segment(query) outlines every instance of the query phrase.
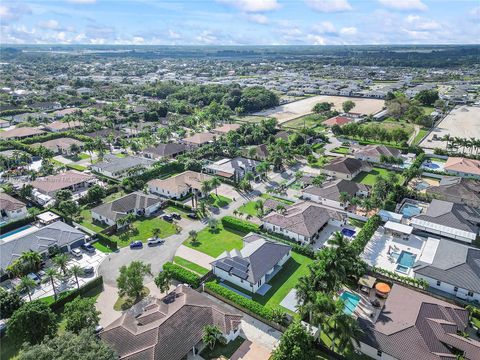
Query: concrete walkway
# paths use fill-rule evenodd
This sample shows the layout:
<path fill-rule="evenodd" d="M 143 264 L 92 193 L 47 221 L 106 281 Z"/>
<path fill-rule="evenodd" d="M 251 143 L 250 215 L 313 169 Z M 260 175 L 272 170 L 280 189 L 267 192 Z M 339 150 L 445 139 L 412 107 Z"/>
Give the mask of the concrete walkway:
<path fill-rule="evenodd" d="M 206 254 L 196 250 L 188 247 L 184 245 L 180 245 L 175 255 L 197 264 L 207 269 L 211 269 L 210 263 L 214 261 L 215 258 Z"/>
<path fill-rule="evenodd" d="M 245 340 L 235 353 L 231 356 L 230 360 L 268 360 L 271 355 L 271 350 L 268 349 L 255 342 L 251 342 L 250 340 Z"/>

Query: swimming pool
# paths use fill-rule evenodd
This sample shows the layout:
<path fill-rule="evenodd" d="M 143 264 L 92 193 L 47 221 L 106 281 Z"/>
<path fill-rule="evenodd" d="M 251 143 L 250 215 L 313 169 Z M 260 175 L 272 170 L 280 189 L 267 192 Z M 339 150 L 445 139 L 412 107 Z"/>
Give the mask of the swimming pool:
<path fill-rule="evenodd" d="M 351 237 L 355 235 L 356 231 L 354 230 L 349 229 L 345 228 L 343 228 L 341 232 L 344 235 L 348 237 Z"/>
<path fill-rule="evenodd" d="M 420 190 L 418 191 L 424 190 L 430 187 L 430 184 L 426 182 L 422 181 L 423 182 L 420 182 L 415 186 L 416 190 Z"/>
<path fill-rule="evenodd" d="M 354 312 L 357 306 L 360 301 L 360 296 L 357 295 L 347 291 L 344 291 L 340 296 L 340 297 L 344 302 L 344 313 L 350 315 Z"/>
<path fill-rule="evenodd" d="M 401 251 L 401 252 L 397 260 L 397 263 L 405 267 L 411 268 L 414 264 L 416 259 L 416 255 L 407 251 Z"/>
<path fill-rule="evenodd" d="M 4 234 L 0 235 L 0 239 L 3 239 L 7 237 L 15 234 L 25 230 L 32 227 L 31 225 L 26 225 L 24 226 L 19 228 L 11 231 Z"/>
<path fill-rule="evenodd" d="M 422 208 L 414 204 L 406 202 L 403 206 L 401 211 L 405 218 L 410 218 L 417 215 L 418 215 L 422 212 Z"/>

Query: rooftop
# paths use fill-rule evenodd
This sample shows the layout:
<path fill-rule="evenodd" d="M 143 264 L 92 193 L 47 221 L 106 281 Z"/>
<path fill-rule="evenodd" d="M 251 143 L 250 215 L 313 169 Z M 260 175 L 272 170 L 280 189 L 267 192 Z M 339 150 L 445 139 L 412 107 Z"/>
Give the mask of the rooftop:
<path fill-rule="evenodd" d="M 74 170 L 70 170 L 63 173 L 60 173 L 56 175 L 50 175 L 46 177 L 38 178 L 31 183 L 32 186 L 45 193 L 49 193 L 88 181 L 93 180 L 95 177 L 89 174 L 83 173 Z"/>
<path fill-rule="evenodd" d="M 167 190 L 176 193 L 181 193 L 188 190 L 192 188 L 194 189 L 201 190 L 202 182 L 213 178 L 206 174 L 196 172 L 192 171 L 185 171 L 185 172 L 175 175 L 163 180 L 157 179 L 152 180 L 148 182 L 148 186 L 153 186 Z"/>

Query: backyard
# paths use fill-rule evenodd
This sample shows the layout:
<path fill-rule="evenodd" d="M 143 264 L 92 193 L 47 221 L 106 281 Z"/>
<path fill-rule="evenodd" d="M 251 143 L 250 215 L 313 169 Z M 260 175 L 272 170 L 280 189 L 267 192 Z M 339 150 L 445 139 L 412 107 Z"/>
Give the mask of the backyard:
<path fill-rule="evenodd" d="M 233 340 L 226 344 L 222 344 L 221 342 L 217 342 L 213 349 L 206 347 L 200 354 L 203 359 L 207 360 L 214 359 L 218 359 L 222 357 L 222 356 L 228 359 L 235 353 L 245 340 L 243 337 L 237 336 L 236 340 Z"/>
<path fill-rule="evenodd" d="M 218 256 L 225 251 L 229 251 L 233 249 L 241 249 L 243 246 L 243 242 L 242 238 L 245 234 L 224 229 L 220 223 L 214 231 L 207 227 L 197 234 L 197 239 L 193 242 L 189 238 L 182 244 L 216 258 Z"/>
<path fill-rule="evenodd" d="M 324 127 L 320 124 L 326 119 L 325 116 L 324 116 L 316 114 L 308 114 L 289 121 L 283 124 L 283 127 L 286 127 L 296 129 L 301 129 L 306 128 L 310 129 L 317 128 L 324 129 Z"/>
<path fill-rule="evenodd" d="M 206 198 L 207 203 L 212 207 L 221 208 L 228 206 L 232 201 L 232 199 L 226 197 L 221 195 L 211 194 Z"/>
<path fill-rule="evenodd" d="M 354 182 L 361 183 L 367 185 L 372 186 L 376 183 L 376 179 L 378 176 L 382 176 L 383 178 L 387 178 L 388 174 L 392 172 L 394 172 L 398 177 L 398 184 L 402 184 L 404 180 L 403 176 L 400 173 L 389 170 L 382 168 L 375 167 L 369 172 L 362 172 L 356 176 L 353 180 Z"/>
<path fill-rule="evenodd" d="M 202 276 L 206 275 L 209 271 L 209 270 L 199 265 L 181 257 L 175 255 L 174 259 L 174 263 L 182 267 L 192 271 Z"/>

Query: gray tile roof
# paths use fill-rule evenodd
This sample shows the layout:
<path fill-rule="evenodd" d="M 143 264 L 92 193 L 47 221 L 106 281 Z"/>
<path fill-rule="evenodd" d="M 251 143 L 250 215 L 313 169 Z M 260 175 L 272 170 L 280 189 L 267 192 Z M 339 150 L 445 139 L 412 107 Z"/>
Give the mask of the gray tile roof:
<path fill-rule="evenodd" d="M 85 234 L 79 230 L 74 228 L 71 226 L 60 221 L 58 221 L 49 225 L 42 227 L 35 231 L 11 240 L 0 240 L 0 268 L 5 269 L 11 262 L 20 257 L 23 252 L 30 251 L 42 252 L 55 245 L 61 247 L 85 238 Z"/>
<path fill-rule="evenodd" d="M 368 189 L 366 185 L 347 180 L 340 179 L 324 183 L 321 187 L 317 186 L 311 186 L 307 188 L 302 192 L 313 195 L 323 198 L 336 201 L 340 201 L 340 194 L 343 192 L 347 193 L 352 196 L 355 196 L 358 192 L 363 191 L 367 191 Z"/>
<path fill-rule="evenodd" d="M 437 248 L 432 264 L 419 263 L 414 265 L 414 273 L 430 277 L 460 288 L 466 289 L 480 294 L 480 249 L 478 249 L 449 240 L 441 239 Z"/>
<path fill-rule="evenodd" d="M 413 220 L 417 219 L 437 224 L 448 227 L 478 234 L 480 229 L 479 225 L 480 223 L 480 210 L 471 207 L 466 205 L 454 203 L 436 199 L 434 199 L 428 207 L 427 212 L 416 216 L 412 218 Z"/>
<path fill-rule="evenodd" d="M 354 150 L 354 154 L 355 156 L 368 157 L 380 157 L 381 155 L 397 157 L 401 155 L 401 153 L 398 149 L 390 147 L 388 147 L 384 145 L 367 145 Z"/>
<path fill-rule="evenodd" d="M 125 216 L 134 210 L 143 209 L 147 208 L 155 204 L 160 203 L 162 200 L 156 196 L 142 193 L 143 192 L 135 192 L 126 195 L 118 199 L 112 201 L 108 203 L 102 204 L 92 209 L 91 211 L 98 214 L 103 216 L 116 222 L 119 219 Z"/>
<path fill-rule="evenodd" d="M 155 162 L 154 160 L 133 156 L 127 156 L 123 158 L 118 157 L 114 155 L 108 154 L 104 157 L 103 162 L 98 162 L 92 166 L 98 168 L 104 171 L 113 172 L 117 172 L 122 171 L 139 166 L 152 166 Z"/>
<path fill-rule="evenodd" d="M 244 237 L 244 247 L 240 250 L 235 249 L 229 252 L 223 252 L 211 265 L 219 268 L 252 284 L 256 283 L 272 269 L 273 269 L 284 256 L 288 254 L 291 249 L 288 245 L 268 240 L 264 237 L 254 233 L 250 233 Z"/>
<path fill-rule="evenodd" d="M 458 177 L 451 178 L 447 177 L 440 181 L 439 186 L 434 186 L 427 188 L 426 193 L 434 196 L 439 199 L 459 203 L 463 203 L 480 209 L 480 180 L 467 179 Z"/>
<path fill-rule="evenodd" d="M 372 322 L 362 318 L 357 319 L 364 334 L 359 339 L 364 343 L 382 351 L 400 360 L 436 360 L 457 359 L 450 349 L 451 346 L 464 351 L 467 359 L 478 359 L 480 352 L 480 342 L 457 335 L 457 331 L 464 331 L 468 324 L 468 311 L 462 308 L 399 285 L 394 285 L 376 322 Z"/>
<path fill-rule="evenodd" d="M 142 151 L 147 154 L 151 154 L 155 156 L 162 157 L 167 157 L 175 155 L 181 153 L 185 151 L 186 147 L 184 144 L 176 143 L 161 143 L 156 146 L 147 148 L 146 149 Z"/>
<path fill-rule="evenodd" d="M 150 299 L 146 305 L 141 304 L 124 313 L 100 334 L 101 339 L 111 346 L 116 352 L 120 359 L 126 359 L 178 360 L 183 359 L 191 349 L 201 341 L 203 328 L 207 325 L 215 325 L 225 334 L 238 328 L 242 318 L 240 314 L 230 311 L 216 302 L 188 287 L 181 285 L 163 299 Z"/>
<path fill-rule="evenodd" d="M 365 162 L 357 159 L 340 157 L 334 159 L 328 164 L 324 166 L 324 169 L 330 171 L 340 173 L 348 174 L 353 176 L 364 169 L 368 167 L 368 164 Z"/>

